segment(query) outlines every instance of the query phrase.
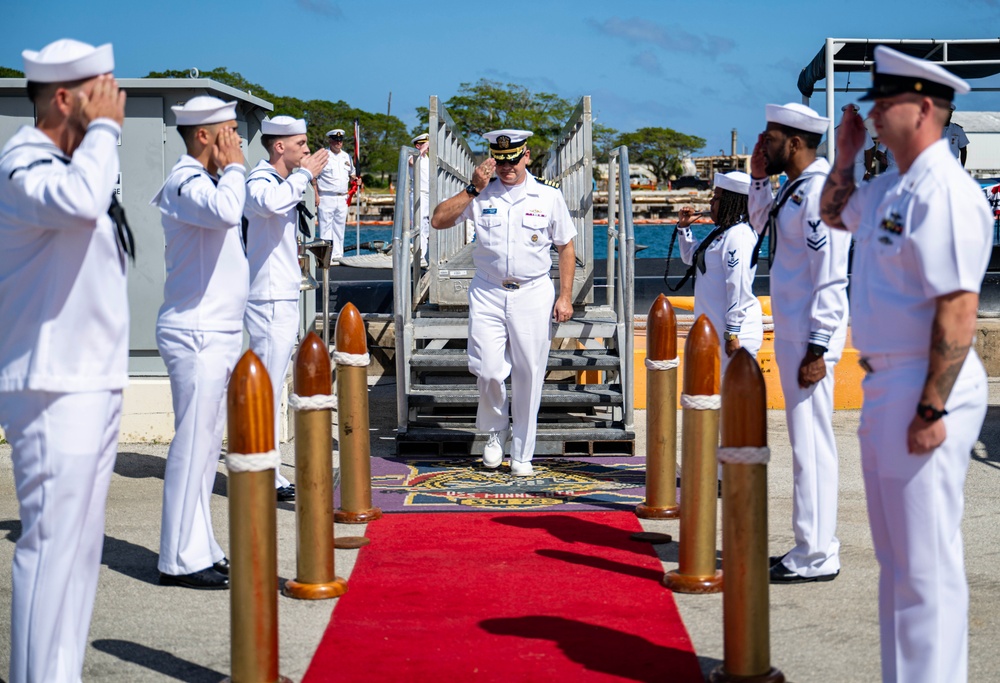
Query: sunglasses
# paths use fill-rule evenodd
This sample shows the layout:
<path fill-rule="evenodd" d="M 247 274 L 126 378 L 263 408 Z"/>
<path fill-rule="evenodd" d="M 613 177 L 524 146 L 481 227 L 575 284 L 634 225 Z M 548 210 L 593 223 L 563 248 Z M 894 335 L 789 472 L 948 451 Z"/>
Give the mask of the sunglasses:
<path fill-rule="evenodd" d="M 523 153 L 517 157 L 513 159 L 498 159 L 494 157 L 497 166 L 508 165 L 514 166 L 518 164 L 524 156 Z"/>

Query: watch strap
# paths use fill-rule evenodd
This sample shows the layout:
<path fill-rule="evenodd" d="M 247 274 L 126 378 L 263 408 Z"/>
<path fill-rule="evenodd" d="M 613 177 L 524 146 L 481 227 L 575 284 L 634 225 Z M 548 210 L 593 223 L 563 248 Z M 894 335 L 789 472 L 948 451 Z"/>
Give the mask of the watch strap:
<path fill-rule="evenodd" d="M 938 410 L 929 404 L 919 403 L 916 410 L 917 415 L 926 422 L 931 423 L 936 421 L 948 414 L 948 410 Z"/>

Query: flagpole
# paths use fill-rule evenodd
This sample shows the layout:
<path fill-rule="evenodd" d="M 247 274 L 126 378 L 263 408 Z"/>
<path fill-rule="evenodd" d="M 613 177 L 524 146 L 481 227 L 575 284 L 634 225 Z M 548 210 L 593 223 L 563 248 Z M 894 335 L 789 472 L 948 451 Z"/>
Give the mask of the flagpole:
<path fill-rule="evenodd" d="M 359 119 L 354 118 L 355 170 L 357 176 L 358 188 L 356 195 L 356 247 L 355 251 L 356 255 L 360 255 L 360 227 L 361 223 L 360 216 L 360 197 L 362 189 L 360 167 L 360 157 L 359 153 L 360 147 L 360 140 Z"/>

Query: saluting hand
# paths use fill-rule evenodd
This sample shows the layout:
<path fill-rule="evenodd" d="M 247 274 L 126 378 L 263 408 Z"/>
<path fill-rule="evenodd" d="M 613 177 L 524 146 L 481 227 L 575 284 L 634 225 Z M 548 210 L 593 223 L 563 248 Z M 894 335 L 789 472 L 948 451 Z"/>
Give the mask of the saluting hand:
<path fill-rule="evenodd" d="M 678 216 L 677 229 L 681 229 L 686 228 L 691 225 L 696 215 L 696 214 L 692 206 L 688 205 L 685 205 L 680 208 Z"/>
<path fill-rule="evenodd" d="M 327 164 L 329 153 L 325 148 L 308 155 L 303 158 L 300 166 L 304 169 L 311 173 L 314 178 L 320 174 Z"/>
<path fill-rule="evenodd" d="M 235 129 L 231 128 L 223 128 L 220 131 L 213 146 L 213 158 L 217 167 L 220 171 L 230 164 L 244 164 L 244 159 L 241 146 L 241 139 Z"/>
<path fill-rule="evenodd" d="M 750 163 L 751 176 L 755 178 L 763 178 L 767 176 L 766 167 L 766 160 L 764 154 L 764 135 L 760 133 L 751 156 Z"/>
<path fill-rule="evenodd" d="M 496 166 L 496 162 L 491 156 L 477 167 L 473 173 L 472 182 L 478 191 L 484 190 L 493 176 Z"/>
<path fill-rule="evenodd" d="M 118 88 L 117 82 L 111 74 L 98 76 L 89 94 L 81 89 L 79 96 L 79 111 L 84 127 L 88 126 L 93 120 L 100 118 L 110 118 L 121 126 L 124 120 L 126 93 Z"/>
<path fill-rule="evenodd" d="M 864 144 L 866 132 L 862 118 L 850 105 L 845 109 L 841 124 L 837 129 L 836 144 L 837 160 L 842 159 L 852 167 L 855 159 Z"/>

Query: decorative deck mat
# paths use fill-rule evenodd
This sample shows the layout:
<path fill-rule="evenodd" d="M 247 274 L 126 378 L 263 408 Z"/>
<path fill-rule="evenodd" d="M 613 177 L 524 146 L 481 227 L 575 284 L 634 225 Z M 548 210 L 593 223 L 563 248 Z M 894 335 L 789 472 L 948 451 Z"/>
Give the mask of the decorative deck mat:
<path fill-rule="evenodd" d="M 372 457 L 372 484 L 373 504 L 386 512 L 418 512 L 525 510 L 615 510 L 630 511 L 644 500 L 645 459 L 641 457 L 535 458 L 533 462 L 535 474 L 531 477 L 512 477 L 507 461 L 497 470 L 485 469 L 479 460 L 435 458 L 425 459 Z"/>

